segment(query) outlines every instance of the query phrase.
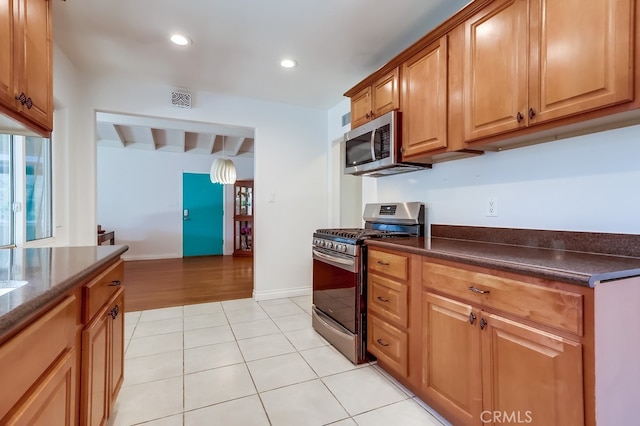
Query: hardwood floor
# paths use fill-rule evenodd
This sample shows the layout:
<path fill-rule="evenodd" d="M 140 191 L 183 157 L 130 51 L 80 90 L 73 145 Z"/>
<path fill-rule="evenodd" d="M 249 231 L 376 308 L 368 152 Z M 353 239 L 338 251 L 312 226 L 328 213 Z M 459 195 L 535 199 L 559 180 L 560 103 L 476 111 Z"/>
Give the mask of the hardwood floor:
<path fill-rule="evenodd" d="M 251 297 L 253 290 L 253 257 L 215 256 L 204 256 L 173 259 L 130 261 L 125 261 L 125 288 L 126 294 L 125 311 L 129 312 L 142 310 Z"/>

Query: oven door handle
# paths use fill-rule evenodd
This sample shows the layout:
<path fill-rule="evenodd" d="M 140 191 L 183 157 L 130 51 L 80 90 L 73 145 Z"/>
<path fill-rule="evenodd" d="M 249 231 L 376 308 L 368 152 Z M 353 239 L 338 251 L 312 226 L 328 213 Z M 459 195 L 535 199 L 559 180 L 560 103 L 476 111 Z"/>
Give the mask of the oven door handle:
<path fill-rule="evenodd" d="M 357 272 L 357 264 L 355 258 L 349 259 L 329 255 L 319 251 L 315 249 L 312 250 L 313 258 L 343 269 L 353 272 Z"/>

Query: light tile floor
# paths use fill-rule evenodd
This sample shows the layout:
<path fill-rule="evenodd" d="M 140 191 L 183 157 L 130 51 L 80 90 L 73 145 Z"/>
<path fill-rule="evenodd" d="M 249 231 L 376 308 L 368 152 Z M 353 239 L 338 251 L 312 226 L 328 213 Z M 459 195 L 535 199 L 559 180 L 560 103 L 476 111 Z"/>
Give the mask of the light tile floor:
<path fill-rule="evenodd" d="M 297 297 L 260 302 L 245 299 L 125 313 L 125 380 L 116 403 L 110 425 L 186 426 L 205 425 L 241 426 L 262 425 L 290 426 L 305 425 L 403 425 L 440 426 L 447 423 L 421 401 L 387 375 L 374 363 L 355 366 L 314 331 L 311 325 L 311 297 Z"/>

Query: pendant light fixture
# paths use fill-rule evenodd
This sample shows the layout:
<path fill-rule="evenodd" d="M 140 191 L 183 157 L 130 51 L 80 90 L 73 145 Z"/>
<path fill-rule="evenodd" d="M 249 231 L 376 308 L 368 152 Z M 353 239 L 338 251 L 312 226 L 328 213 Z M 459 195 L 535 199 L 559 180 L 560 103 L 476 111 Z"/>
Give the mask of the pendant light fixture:
<path fill-rule="evenodd" d="M 219 157 L 214 160 L 211 166 L 210 173 L 210 179 L 212 183 L 229 184 L 234 184 L 236 181 L 236 169 L 234 163 L 230 160 L 225 158 L 225 136 L 223 135 L 222 159 Z"/>

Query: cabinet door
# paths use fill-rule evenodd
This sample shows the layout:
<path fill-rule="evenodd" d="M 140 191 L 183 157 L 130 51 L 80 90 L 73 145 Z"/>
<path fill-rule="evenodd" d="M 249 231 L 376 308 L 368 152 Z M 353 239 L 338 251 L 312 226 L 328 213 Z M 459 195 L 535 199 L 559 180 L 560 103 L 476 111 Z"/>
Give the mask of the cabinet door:
<path fill-rule="evenodd" d="M 527 90 L 528 84 L 527 69 L 528 46 L 527 42 L 528 22 L 528 0 L 498 0 L 465 23 L 464 72 L 464 106 L 465 140 L 471 140 L 512 130 L 527 124 Z"/>
<path fill-rule="evenodd" d="M 32 105 L 29 109 L 27 105 L 22 107 L 22 112 L 32 120 L 48 130 L 52 129 L 53 112 L 52 91 L 52 51 L 50 1 L 46 0 L 21 0 L 20 19 L 20 25 L 23 31 L 20 50 L 21 58 L 19 75 L 23 77 L 15 87 L 31 99 Z"/>
<path fill-rule="evenodd" d="M 112 305 L 115 312 L 115 317 L 109 318 L 110 324 L 110 369 L 111 367 L 109 390 L 110 388 L 109 403 L 109 408 L 116 399 L 124 379 L 124 288 L 118 294 L 115 301 Z"/>
<path fill-rule="evenodd" d="M 464 424 L 480 424 L 480 415 L 482 408 L 481 361 L 481 344 L 478 324 L 479 320 L 479 311 L 473 309 L 471 305 L 462 303 L 427 292 L 423 292 L 422 355 L 422 389 L 429 403 L 455 423 Z"/>
<path fill-rule="evenodd" d="M 81 424 L 89 426 L 105 425 L 108 417 L 109 377 L 109 363 L 110 353 L 109 335 L 111 318 L 109 314 L 110 305 L 106 305 L 104 309 L 97 315 L 95 320 L 82 332 L 82 371 L 81 386 L 82 390 L 81 413 Z"/>
<path fill-rule="evenodd" d="M 34 388 L 24 398 L 18 409 L 8 418 L 3 419 L 0 423 L 4 425 L 45 426 L 55 425 L 66 426 L 72 426 L 76 424 L 76 353 L 75 349 L 68 349 L 50 369 L 46 375 L 37 382 Z"/>
<path fill-rule="evenodd" d="M 447 147 L 447 104 L 448 94 L 447 39 L 445 35 L 439 41 L 434 43 L 420 52 L 402 65 L 402 86 L 403 90 L 402 103 L 403 114 L 402 160 L 409 160 L 412 156 Z"/>
<path fill-rule="evenodd" d="M 583 411 L 582 360 L 582 345 L 552 334 L 494 315 L 482 312 L 482 319 L 486 321 L 487 325 L 482 332 L 482 341 L 484 412 L 498 413 L 504 416 L 510 416 L 512 422 L 547 426 L 580 425 L 584 424 Z M 493 418 L 496 425 L 501 422 Z"/>
<path fill-rule="evenodd" d="M 14 0 L 0 0 L 0 103 L 4 104 L 11 109 L 15 109 L 16 105 L 14 83 L 15 38 L 14 27 Z"/>
<path fill-rule="evenodd" d="M 398 67 L 391 72 L 378 80 L 372 87 L 372 114 L 371 119 L 376 118 L 398 107 L 399 103 L 399 89 L 398 84 L 399 82 Z"/>
<path fill-rule="evenodd" d="M 633 100 L 633 0 L 606 0 L 586 2 L 579 0 L 564 0 L 560 1 L 534 0 L 531 9 L 531 23 L 530 83 L 529 101 L 536 114 L 531 122 L 540 122 L 608 105 Z"/>
<path fill-rule="evenodd" d="M 355 95 L 351 99 L 351 129 L 355 128 L 369 121 L 371 117 L 371 108 L 372 104 L 371 93 L 371 87 L 367 87 Z"/>

